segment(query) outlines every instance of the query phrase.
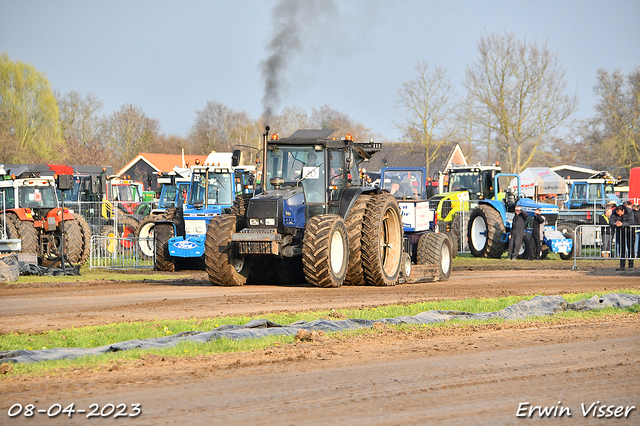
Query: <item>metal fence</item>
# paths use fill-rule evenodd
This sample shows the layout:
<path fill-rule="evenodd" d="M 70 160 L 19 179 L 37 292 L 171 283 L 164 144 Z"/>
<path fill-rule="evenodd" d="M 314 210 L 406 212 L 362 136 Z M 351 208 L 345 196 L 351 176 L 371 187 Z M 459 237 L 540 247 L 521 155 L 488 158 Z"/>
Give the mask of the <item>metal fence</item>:
<path fill-rule="evenodd" d="M 574 240 L 574 264 L 573 269 L 577 268 L 577 261 L 586 259 L 593 260 L 621 260 L 632 261 L 640 256 L 640 225 L 636 225 L 628 227 L 613 228 L 609 226 L 595 225 L 580 225 L 576 228 Z"/>
<path fill-rule="evenodd" d="M 149 247 L 155 246 L 153 238 L 121 237 L 94 235 L 91 238 L 90 265 L 90 269 L 154 269 L 154 256 L 145 255 L 140 248 L 140 244 L 148 244 Z"/>

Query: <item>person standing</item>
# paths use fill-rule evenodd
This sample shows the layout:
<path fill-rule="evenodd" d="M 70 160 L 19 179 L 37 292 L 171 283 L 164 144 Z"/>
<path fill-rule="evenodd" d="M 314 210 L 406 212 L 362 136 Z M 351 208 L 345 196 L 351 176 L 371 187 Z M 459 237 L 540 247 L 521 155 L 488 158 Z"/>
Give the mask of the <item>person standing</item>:
<path fill-rule="evenodd" d="M 546 224 L 546 220 L 545 216 L 541 215 L 541 212 L 539 208 L 535 208 L 535 214 L 533 220 L 532 227 L 532 231 L 531 250 L 533 251 L 530 256 L 530 260 L 540 260 L 541 258 L 543 235 L 544 237 L 544 231 Z"/>
<path fill-rule="evenodd" d="M 640 258 L 640 204 L 636 204 L 632 206 L 632 211 L 634 215 L 635 235 L 635 256 Z"/>
<path fill-rule="evenodd" d="M 523 242 L 524 234 L 525 227 L 528 216 L 526 212 L 522 211 L 521 206 L 516 206 L 514 216 L 512 220 L 511 231 L 509 238 L 509 252 L 508 250 L 509 259 L 517 259 L 519 252 Z"/>
<path fill-rule="evenodd" d="M 610 218 L 610 226 L 615 229 L 615 235 L 617 251 L 620 258 L 620 267 L 616 270 L 625 271 L 625 259 L 628 259 L 628 267 L 633 269 L 633 250 L 631 232 L 634 221 L 633 212 L 623 205 L 618 205 L 613 212 Z"/>
<path fill-rule="evenodd" d="M 610 225 L 610 219 L 613 209 L 611 206 L 607 206 L 603 214 L 599 216 L 598 220 L 598 224 L 602 225 L 601 230 L 602 245 L 601 248 L 601 256 L 607 258 L 605 257 L 610 257 L 612 237 L 612 229 Z"/>

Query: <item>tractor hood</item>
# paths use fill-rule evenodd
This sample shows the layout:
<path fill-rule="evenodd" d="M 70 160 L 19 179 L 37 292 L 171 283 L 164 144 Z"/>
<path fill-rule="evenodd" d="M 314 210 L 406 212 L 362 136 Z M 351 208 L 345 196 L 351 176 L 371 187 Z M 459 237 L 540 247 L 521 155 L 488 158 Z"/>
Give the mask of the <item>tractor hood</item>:
<path fill-rule="evenodd" d="M 300 228 L 304 228 L 305 222 L 305 207 L 306 203 L 302 187 L 294 186 L 296 187 L 282 187 L 278 189 L 272 189 L 265 193 L 257 195 L 250 200 L 247 209 L 247 223 L 248 227 L 253 229 L 268 228 L 272 229 L 277 228 L 279 232 L 284 232 L 284 227 Z"/>

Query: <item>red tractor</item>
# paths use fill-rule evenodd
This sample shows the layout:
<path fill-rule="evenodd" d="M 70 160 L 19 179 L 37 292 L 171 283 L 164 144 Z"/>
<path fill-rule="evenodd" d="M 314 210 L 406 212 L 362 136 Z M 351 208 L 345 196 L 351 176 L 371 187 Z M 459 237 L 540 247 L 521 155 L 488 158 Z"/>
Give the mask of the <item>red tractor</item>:
<path fill-rule="evenodd" d="M 84 264 L 89 257 L 90 249 L 91 231 L 86 221 L 80 216 L 66 209 L 62 210 L 59 206 L 56 190 L 56 180 L 52 177 L 42 177 L 36 172 L 24 172 L 17 177 L 13 175 L 0 175 L 0 194 L 1 210 L 5 211 L 7 219 L 13 226 L 8 227 L 9 238 L 16 238 L 21 240 L 21 253 L 37 253 L 38 263 L 44 266 L 53 267 L 61 264 L 61 248 L 63 229 L 65 237 L 64 253 L 68 261 L 73 264 L 80 265 Z"/>

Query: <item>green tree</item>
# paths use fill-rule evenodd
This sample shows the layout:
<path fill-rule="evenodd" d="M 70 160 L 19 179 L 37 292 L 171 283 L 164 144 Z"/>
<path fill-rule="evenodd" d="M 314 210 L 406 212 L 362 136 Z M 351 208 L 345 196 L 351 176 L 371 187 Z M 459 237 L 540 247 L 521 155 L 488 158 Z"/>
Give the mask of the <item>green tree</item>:
<path fill-rule="evenodd" d="M 2 133 L 0 137 L 2 161 L 7 162 L 23 162 L 54 161 L 60 158 L 61 134 L 57 103 L 49 82 L 45 75 L 30 64 L 19 62 L 12 62 L 7 53 L 1 53 L 0 58 L 0 129 Z"/>
<path fill-rule="evenodd" d="M 468 91 L 467 99 L 470 103 L 468 119 L 475 126 L 464 126 L 477 131 L 480 139 L 485 135 L 490 138 L 485 143 L 497 147 L 498 158 L 510 172 L 521 172 L 534 159 L 536 151 L 545 141 L 549 140 L 560 127 L 568 124 L 568 120 L 577 107 L 577 96 L 565 95 L 566 84 L 565 75 L 558 58 L 545 44 L 517 40 L 512 33 L 492 33 L 481 37 L 478 46 L 478 57 L 466 70 L 465 86 Z"/>

